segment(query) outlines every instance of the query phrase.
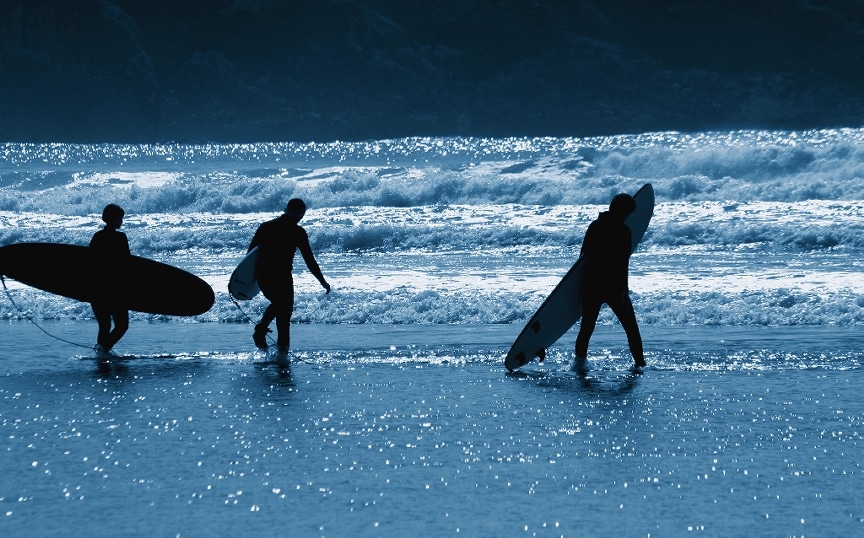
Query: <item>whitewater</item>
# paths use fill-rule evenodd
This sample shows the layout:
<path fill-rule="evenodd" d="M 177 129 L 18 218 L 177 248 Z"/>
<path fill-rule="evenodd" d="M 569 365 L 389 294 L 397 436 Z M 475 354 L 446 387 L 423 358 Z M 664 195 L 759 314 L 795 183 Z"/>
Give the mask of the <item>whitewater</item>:
<path fill-rule="evenodd" d="M 0 377 L 0 436 L 5 463 L 0 464 L 0 529 L 16 535 L 59 534 L 66 529 L 109 536 L 124 519 L 143 521 L 122 534 L 195 535 L 203 532 L 316 535 L 393 533 L 547 535 L 814 534 L 860 533 L 864 524 L 860 460 L 864 407 L 860 396 L 864 333 L 864 128 L 810 131 L 665 132 L 590 138 L 411 138 L 354 142 L 222 144 L 0 144 L 0 246 L 18 242 L 89 243 L 105 203 L 116 203 L 127 211 L 123 228 L 134 254 L 182 267 L 206 280 L 216 292 L 216 305 L 201 317 L 179 318 L 133 313 L 130 330 L 116 348 L 125 357 L 107 365 L 91 359 L 96 327 L 89 306 L 6 280 L 1 305 L 5 374 Z M 630 263 L 630 287 L 649 367 L 633 375 L 622 329 L 606 308 L 588 353 L 592 366 L 587 378 L 571 372 L 573 331 L 552 348 L 546 361 L 508 375 L 501 361 L 523 325 L 577 258 L 585 229 L 618 192 L 632 192 L 651 182 L 658 200 L 651 225 Z M 309 209 L 302 223 L 333 293 L 326 295 L 298 257 L 295 263 L 295 307 L 291 367 L 272 363 L 252 346 L 250 318 L 257 318 L 266 304 L 261 296 L 238 307 L 227 294 L 227 281 L 260 223 L 278 216 L 289 198 L 303 198 Z"/>
<path fill-rule="evenodd" d="M 525 320 L 576 258 L 584 230 L 617 192 L 635 192 L 643 183 L 653 183 L 659 201 L 652 224 L 632 263 L 632 288 L 645 324 L 846 325 L 864 322 L 864 295 L 859 285 L 864 219 L 864 132 L 848 130 L 806 132 L 662 133 L 588 139 L 400 139 L 357 143 L 214 145 L 47 145 L 5 144 L 0 151 L 0 243 L 39 241 L 85 244 L 100 225 L 98 216 L 106 203 L 117 203 L 127 210 L 125 229 L 135 254 L 177 265 L 207 279 L 218 294 L 217 306 L 200 321 L 239 321 L 238 314 L 226 293 L 226 278 L 245 250 L 257 225 L 279 214 L 290 197 L 303 197 L 310 209 L 303 223 L 338 293 L 323 299 L 308 278 L 300 277 L 297 321 L 322 323 L 513 323 Z M 80 319 L 88 309 L 34 293 L 20 299 L 41 317 Z M 21 316 L 6 303 L 1 316 L 16 319 Z"/>

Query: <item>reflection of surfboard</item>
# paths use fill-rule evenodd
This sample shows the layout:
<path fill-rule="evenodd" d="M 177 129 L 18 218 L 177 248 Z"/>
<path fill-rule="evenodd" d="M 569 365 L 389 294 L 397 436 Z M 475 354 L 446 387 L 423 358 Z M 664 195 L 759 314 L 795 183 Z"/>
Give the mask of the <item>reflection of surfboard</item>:
<path fill-rule="evenodd" d="M 232 297 L 239 300 L 251 300 L 260 290 L 256 278 L 255 272 L 259 251 L 259 247 L 255 247 L 250 251 L 238 265 L 233 272 L 229 280 L 228 289 Z"/>
<path fill-rule="evenodd" d="M 509 371 L 522 366 L 543 353 L 569 330 L 582 315 L 581 291 L 581 282 L 584 266 L 580 258 L 572 267 L 532 317 L 513 345 L 505 359 L 505 365 Z M 651 184 L 646 184 L 634 196 L 637 206 L 636 210 L 625 220 L 625 224 L 630 228 L 632 241 L 631 252 L 635 250 L 648 227 L 654 208 L 654 192 Z"/>
<path fill-rule="evenodd" d="M 215 298 L 212 288 L 200 278 L 178 268 L 136 256 L 123 257 L 106 265 L 103 257 L 86 246 L 46 243 L 17 243 L 0 248 L 0 274 L 41 290 L 89 303 L 109 301 L 130 310 L 148 313 L 179 316 L 192 316 L 202 314 L 211 308 Z"/>

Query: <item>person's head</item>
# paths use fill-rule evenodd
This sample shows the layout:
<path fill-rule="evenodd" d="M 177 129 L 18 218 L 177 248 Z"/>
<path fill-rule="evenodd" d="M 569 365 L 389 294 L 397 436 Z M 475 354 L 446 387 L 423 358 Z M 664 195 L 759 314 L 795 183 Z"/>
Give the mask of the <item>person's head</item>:
<path fill-rule="evenodd" d="M 631 195 L 624 193 L 620 193 L 613 198 L 610 204 L 609 209 L 610 213 L 621 219 L 622 221 L 628 217 L 636 208 L 636 203 L 634 199 Z"/>
<path fill-rule="evenodd" d="M 120 228 L 125 213 L 123 209 L 117 205 L 113 204 L 109 204 L 105 206 L 102 215 L 102 219 L 106 224 L 109 227 L 116 229 Z"/>
<path fill-rule="evenodd" d="M 288 201 L 285 211 L 285 214 L 295 222 L 299 222 L 304 216 L 306 211 L 306 205 L 300 198 L 295 198 Z"/>

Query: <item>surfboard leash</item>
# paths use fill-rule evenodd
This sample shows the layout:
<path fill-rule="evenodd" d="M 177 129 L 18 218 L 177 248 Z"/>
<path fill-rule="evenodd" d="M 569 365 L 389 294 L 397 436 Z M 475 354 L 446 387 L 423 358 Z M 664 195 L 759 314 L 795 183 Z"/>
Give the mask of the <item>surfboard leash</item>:
<path fill-rule="evenodd" d="M 255 325 L 255 322 L 250 317 L 244 310 L 234 297 L 229 293 L 229 297 L 231 297 L 232 302 L 243 315 L 245 318 L 250 324 Z"/>
<path fill-rule="evenodd" d="M 234 297 L 229 292 L 229 296 L 236 307 L 243 315 L 250 324 L 254 326 L 257 324 L 244 310 Z M 275 339 L 269 334 L 267 334 L 266 337 L 270 342 L 272 346 L 277 343 Z M 294 361 L 301 362 L 309 362 L 305 360 L 300 358 L 295 358 Z"/>
<path fill-rule="evenodd" d="M 16 303 L 6 285 L 5 276 L 0 274 L 0 281 L 2 281 L 2 285 L 6 295 L 9 300 L 13 305 L 21 316 L 28 320 L 42 332 L 51 338 L 75 346 L 92 350 L 93 347 L 70 341 L 52 334 L 39 325 L 31 315 L 26 312 Z"/>
<path fill-rule="evenodd" d="M 237 308 L 251 325 L 256 326 L 256 322 L 248 315 L 237 301 L 229 292 L 229 296 L 234 304 Z M 276 340 L 268 334 L 266 336 L 271 342 L 271 344 L 276 344 Z"/>

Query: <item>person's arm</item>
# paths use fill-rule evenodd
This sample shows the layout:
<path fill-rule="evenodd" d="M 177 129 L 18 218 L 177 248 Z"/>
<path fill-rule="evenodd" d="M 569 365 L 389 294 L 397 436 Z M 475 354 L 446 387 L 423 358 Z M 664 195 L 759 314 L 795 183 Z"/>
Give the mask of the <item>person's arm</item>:
<path fill-rule="evenodd" d="M 584 255 L 587 251 L 591 251 L 593 249 L 594 237 L 596 234 L 594 223 L 592 223 L 588 228 L 585 234 L 580 250 L 580 257 Z"/>
<path fill-rule="evenodd" d="M 300 240 L 298 243 L 298 247 L 303 257 L 305 264 L 312 274 L 317 278 L 319 282 L 325 289 L 328 294 L 330 291 L 330 286 L 325 279 L 317 262 L 315 259 L 309 242 L 307 233 L 301 228 L 301 232 Z"/>
<path fill-rule="evenodd" d="M 120 242 L 122 246 L 117 250 L 122 250 L 125 254 L 131 256 L 131 251 L 129 245 L 127 236 L 121 232 L 120 237 L 121 235 L 121 240 Z"/>
<path fill-rule="evenodd" d="M 254 249 L 258 245 L 260 241 L 260 237 L 259 236 L 261 228 L 259 227 L 256 231 L 251 242 L 250 243 L 247 250 L 247 253 Z"/>
<path fill-rule="evenodd" d="M 622 248 L 626 248 L 627 255 L 628 260 L 631 255 L 633 250 L 632 245 L 632 232 L 629 227 L 625 226 L 626 234 L 622 234 L 626 236 L 626 244 L 625 242 L 626 247 L 622 244 Z"/>

